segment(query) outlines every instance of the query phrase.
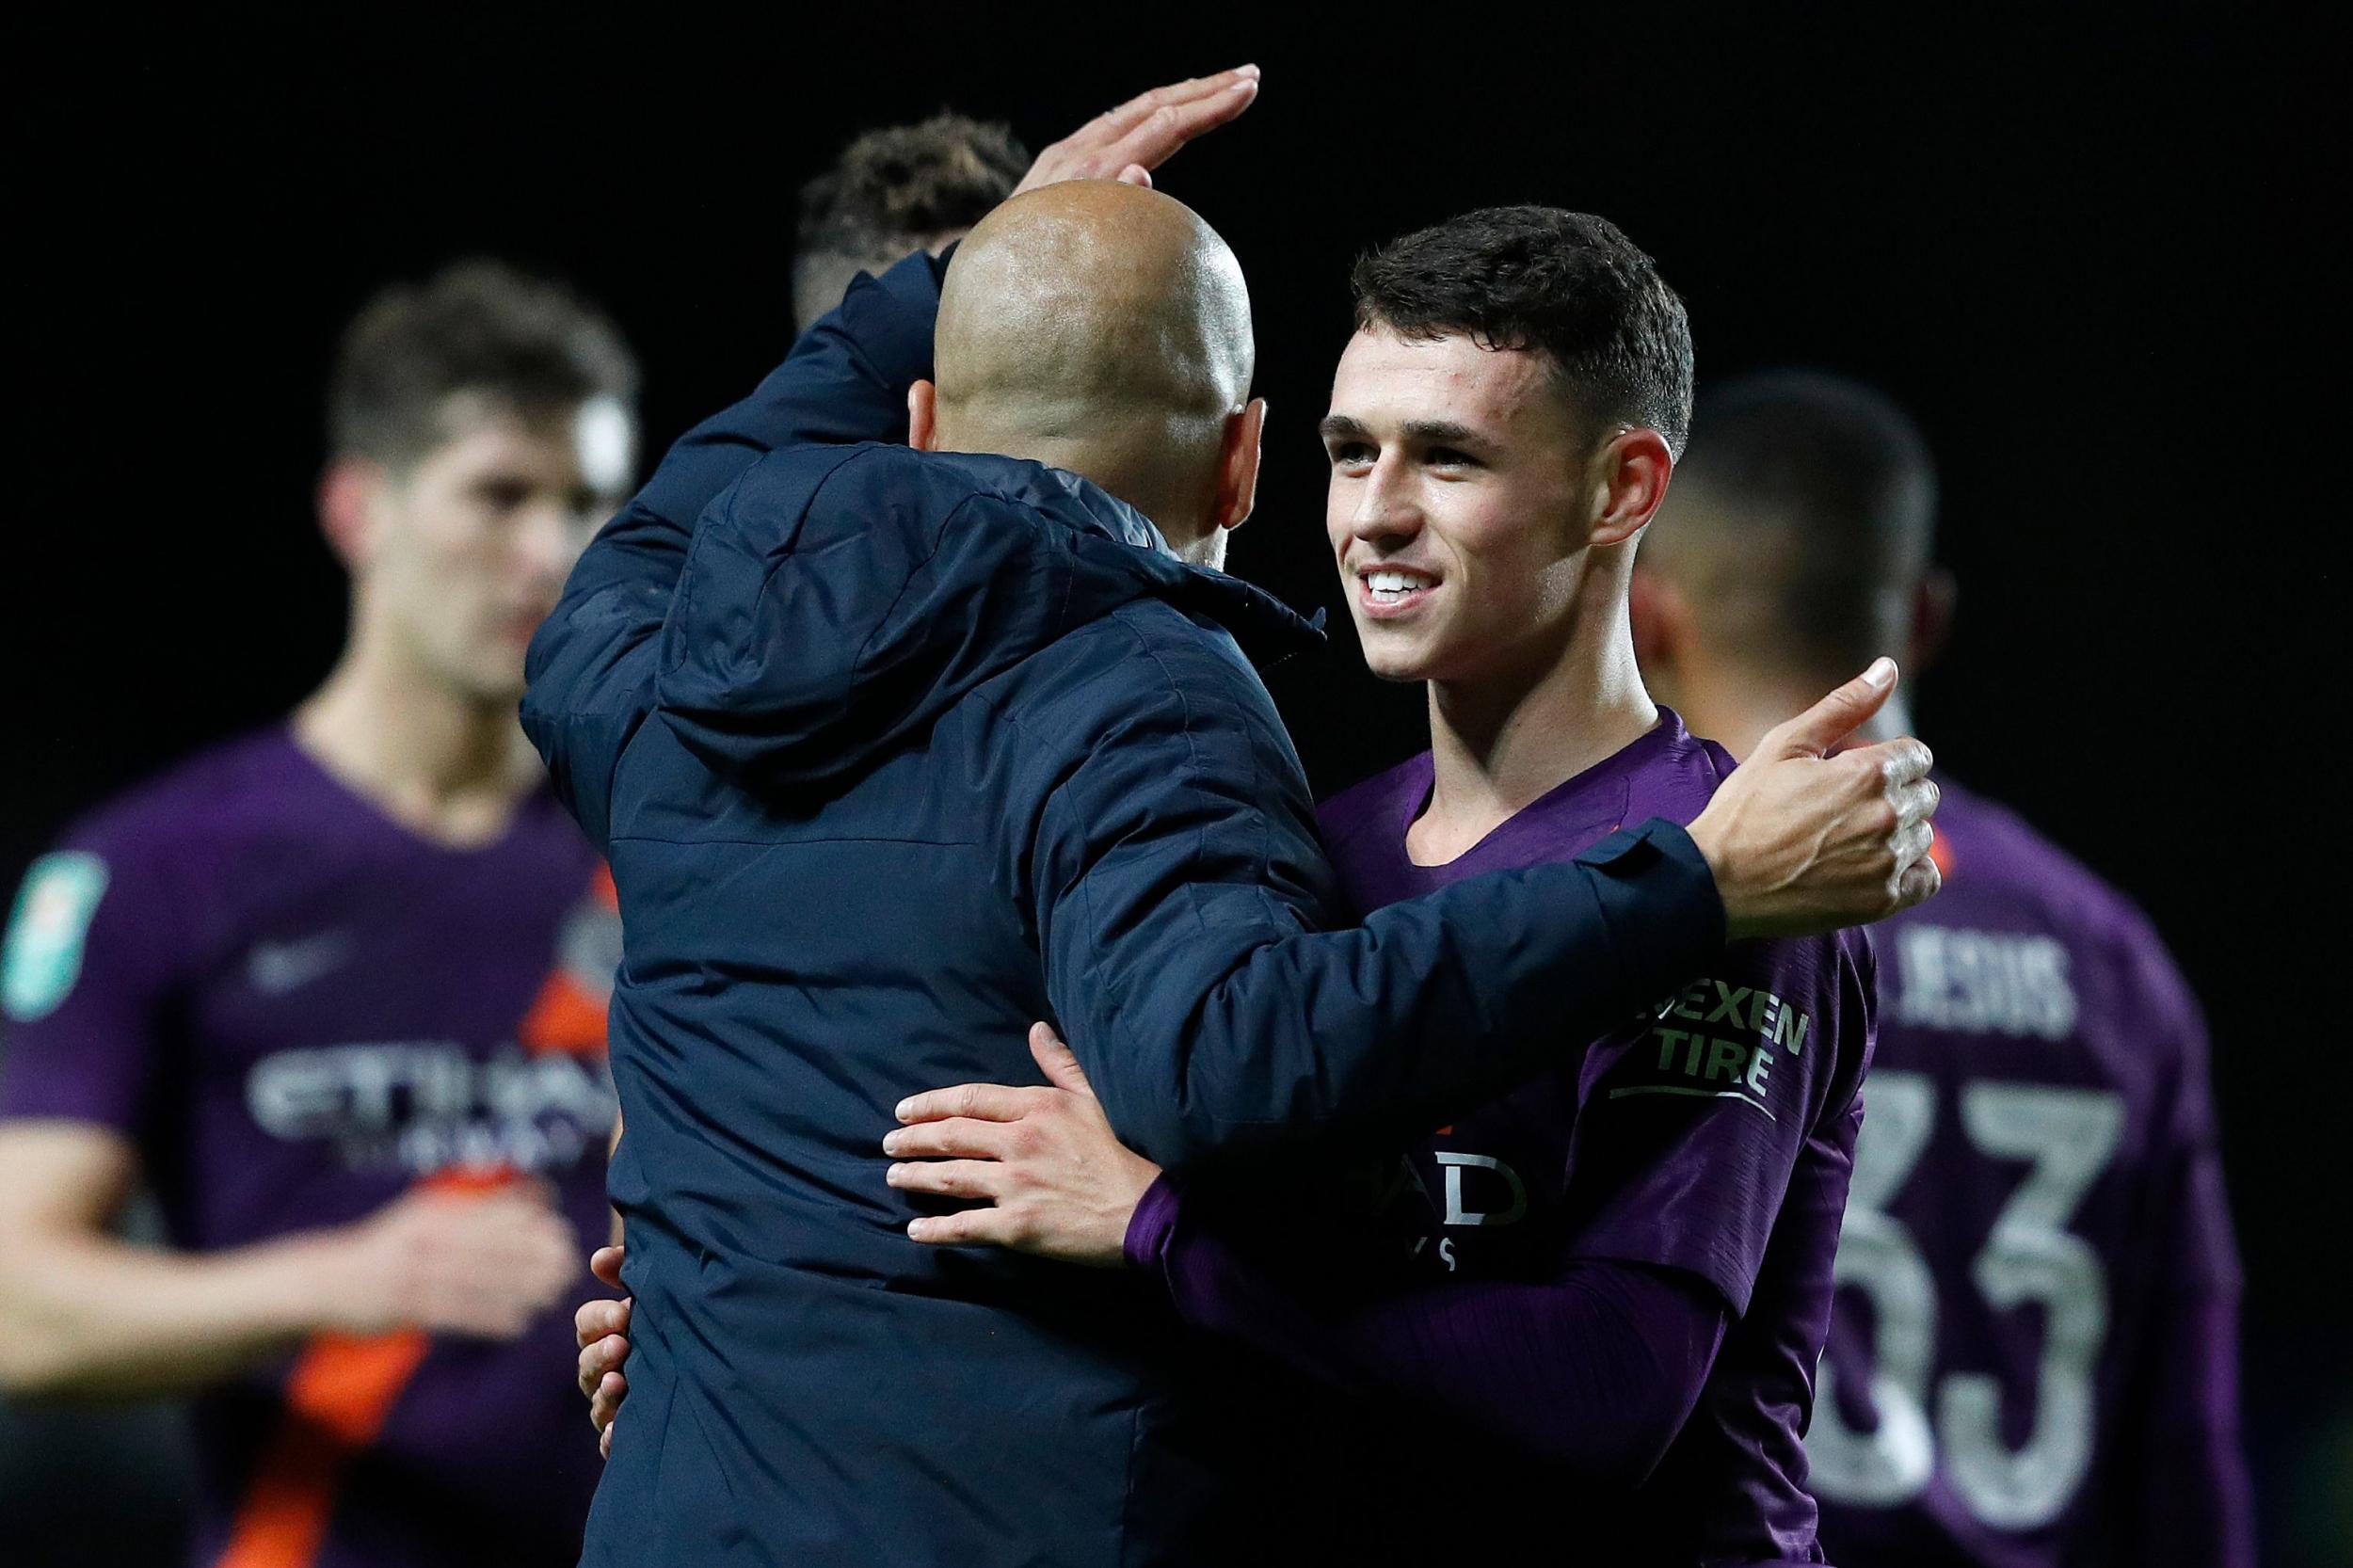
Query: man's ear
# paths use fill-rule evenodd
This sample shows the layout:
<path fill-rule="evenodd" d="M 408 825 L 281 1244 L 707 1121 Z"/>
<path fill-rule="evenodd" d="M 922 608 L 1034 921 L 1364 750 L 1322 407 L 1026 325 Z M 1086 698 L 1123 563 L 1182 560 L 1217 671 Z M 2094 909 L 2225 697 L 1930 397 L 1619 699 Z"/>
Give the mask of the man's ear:
<path fill-rule="evenodd" d="M 1940 566 L 1931 566 L 1922 578 L 1914 593 L 1905 671 L 1915 679 L 1934 664 L 1948 643 L 1957 608 L 1958 584 L 1951 570 Z"/>
<path fill-rule="evenodd" d="M 1598 492 L 1589 543 L 1594 546 L 1616 546 L 1633 539 L 1653 519 L 1666 493 L 1674 462 L 1664 438 L 1651 428 L 1640 426 L 1617 434 L 1602 449 L 1592 471 Z"/>
<path fill-rule="evenodd" d="M 376 525 L 376 504 L 389 482 L 382 465 L 363 458 L 343 457 L 333 460 L 320 477 L 316 491 L 316 506 L 322 532 L 335 554 L 350 571 L 363 567 L 373 553 Z"/>
<path fill-rule="evenodd" d="M 1264 398 L 1255 398 L 1237 413 L 1227 416 L 1222 450 L 1218 495 L 1212 524 L 1229 531 L 1241 526 L 1254 511 L 1262 454 L 1262 440 L 1267 406 Z"/>
<path fill-rule="evenodd" d="M 908 444 L 918 451 L 938 451 L 936 422 L 936 387 L 931 380 L 918 379 L 911 384 L 907 396 L 908 423 Z"/>

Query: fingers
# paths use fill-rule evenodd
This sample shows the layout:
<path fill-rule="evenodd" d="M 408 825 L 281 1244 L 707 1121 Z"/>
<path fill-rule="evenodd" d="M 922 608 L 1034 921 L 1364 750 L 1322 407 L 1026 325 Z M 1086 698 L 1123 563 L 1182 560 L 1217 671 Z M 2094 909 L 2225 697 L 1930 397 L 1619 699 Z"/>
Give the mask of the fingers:
<path fill-rule="evenodd" d="M 962 1245 L 984 1244 L 1012 1247 L 1020 1234 L 1016 1222 L 1002 1208 L 993 1207 L 961 1211 L 948 1215 L 918 1217 L 910 1222 L 906 1232 L 911 1240 L 926 1245 Z"/>
<path fill-rule="evenodd" d="M 591 1398 L 591 1425 L 600 1432 L 607 1432 L 616 1418 L 618 1408 L 627 1396 L 626 1379 L 617 1373 L 611 1373 L 600 1382 Z"/>
<path fill-rule="evenodd" d="M 1900 869 L 1906 869 L 1929 857 L 1933 840 L 1933 827 L 1924 821 L 1902 826 L 1897 833 L 1894 845 L 1896 865 Z"/>
<path fill-rule="evenodd" d="M 575 1312 L 576 1344 L 584 1348 L 608 1336 L 624 1335 L 628 1331 L 632 1304 L 629 1299 L 614 1300 L 600 1298 L 583 1304 Z"/>
<path fill-rule="evenodd" d="M 1042 152 L 1016 188 L 1016 194 L 1065 180 L 1106 177 L 1149 187 L 1151 170 L 1191 139 L 1237 117 L 1255 101 L 1259 74 L 1257 66 L 1246 66 L 1154 89 L 1099 116 Z"/>
<path fill-rule="evenodd" d="M 919 1094 L 900 1102 L 894 1113 L 901 1122 L 914 1124 L 954 1118 L 970 1118 L 1000 1122 L 1017 1120 L 1030 1110 L 1036 1090 L 992 1084 L 968 1083 Z"/>
<path fill-rule="evenodd" d="M 1127 136 L 1162 110 L 1173 110 L 1231 95 L 1246 99 L 1253 96 L 1261 72 L 1257 65 L 1245 65 L 1198 78 L 1189 79 L 1151 89 L 1097 117 L 1068 140 L 1075 142 L 1084 137 L 1106 145 Z M 1235 88 L 1246 83 L 1250 92 L 1237 93 Z"/>
<path fill-rule="evenodd" d="M 1880 711 L 1896 689 L 1897 673 L 1894 661 L 1882 657 L 1858 677 L 1832 692 L 1808 710 L 1768 732 L 1757 748 L 1756 758 L 1824 756 Z"/>
<path fill-rule="evenodd" d="M 589 1265 L 592 1275 L 603 1283 L 616 1288 L 622 1288 L 621 1270 L 625 1257 L 625 1247 L 616 1244 L 597 1249 L 591 1256 Z"/>
<path fill-rule="evenodd" d="M 1240 117 L 1255 100 L 1258 85 L 1255 78 L 1243 78 L 1224 89 L 1154 109 L 1109 149 L 1106 158 L 1109 168 L 1135 164 L 1147 169 L 1159 168 L 1190 141 Z"/>
<path fill-rule="evenodd" d="M 1000 1195 L 1008 1182 L 1008 1167 L 999 1161 L 981 1160 L 959 1160 L 894 1164 L 886 1171 L 887 1185 L 904 1191 L 970 1199 L 995 1199 Z"/>
<path fill-rule="evenodd" d="M 1029 1045 L 1032 1055 L 1050 1083 L 1057 1088 L 1093 1097 L 1091 1085 L 1075 1054 L 1049 1024 L 1040 1022 L 1032 1025 L 1029 1034 Z"/>
<path fill-rule="evenodd" d="M 604 1427 L 600 1439 L 600 1458 L 609 1461 L 615 1423 L 609 1423 Z"/>
<path fill-rule="evenodd" d="M 1920 778 L 1898 787 L 1895 792 L 1895 802 L 1899 824 L 1908 826 L 1917 823 L 1926 823 L 1932 817 L 1942 793 L 1933 779 Z"/>
<path fill-rule="evenodd" d="M 954 1158 L 1001 1160 L 1011 1151 L 1011 1131 L 1005 1123 L 961 1118 L 923 1123 L 892 1130 L 883 1141 L 884 1152 L 899 1159 Z"/>
<path fill-rule="evenodd" d="M 609 1376 L 618 1373 L 631 1353 L 632 1344 L 623 1334 L 615 1333 L 594 1340 L 582 1348 L 576 1362 L 576 1381 L 584 1395 L 592 1398 Z"/>
<path fill-rule="evenodd" d="M 1899 879 L 1897 909 L 1907 909 L 1926 902 L 1941 889 L 1941 872 L 1932 859 L 1924 856 L 1904 870 Z"/>

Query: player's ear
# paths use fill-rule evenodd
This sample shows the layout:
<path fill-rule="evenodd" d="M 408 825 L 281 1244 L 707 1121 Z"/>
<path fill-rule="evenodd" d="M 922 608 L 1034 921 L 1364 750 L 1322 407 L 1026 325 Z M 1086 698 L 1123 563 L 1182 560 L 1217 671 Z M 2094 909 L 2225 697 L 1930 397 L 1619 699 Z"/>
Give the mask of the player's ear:
<path fill-rule="evenodd" d="M 1264 398 L 1255 398 L 1237 413 L 1227 416 L 1222 445 L 1218 498 L 1213 523 L 1229 531 L 1241 525 L 1254 511 L 1262 451 L 1262 437 L 1267 406 Z"/>
<path fill-rule="evenodd" d="M 1592 470 L 1594 511 L 1588 543 L 1598 547 L 1628 543 L 1649 523 L 1665 496 L 1674 459 L 1665 439 L 1653 429 L 1640 426 L 1618 433 L 1604 446 Z"/>
<path fill-rule="evenodd" d="M 1940 566 L 1931 566 L 1916 586 L 1912 612 L 1911 641 L 1904 665 L 1907 672 L 1915 676 L 1932 666 L 1948 642 L 1957 607 L 1958 583 L 1951 571 Z"/>
<path fill-rule="evenodd" d="M 918 379 L 910 386 L 907 397 L 909 433 L 907 443 L 918 451 L 938 451 L 936 422 L 936 387 L 931 380 Z"/>
<path fill-rule="evenodd" d="M 348 569 L 358 569 L 372 556 L 375 540 L 377 501 L 388 482 L 382 466 L 367 459 L 345 456 L 331 461 L 318 481 L 316 502 L 321 529 L 333 552 Z"/>

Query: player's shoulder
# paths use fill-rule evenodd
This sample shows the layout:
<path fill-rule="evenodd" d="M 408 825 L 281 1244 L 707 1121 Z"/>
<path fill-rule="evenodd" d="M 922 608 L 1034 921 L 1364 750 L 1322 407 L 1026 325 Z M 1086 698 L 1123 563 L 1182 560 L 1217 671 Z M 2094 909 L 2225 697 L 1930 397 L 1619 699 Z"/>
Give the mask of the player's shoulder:
<path fill-rule="evenodd" d="M 1696 818 L 1737 766 L 1736 760 L 1719 744 L 1690 732 L 1674 711 L 1661 706 L 1657 726 L 1620 754 L 1626 783 L 1626 818 L 1628 825 L 1656 817 L 1686 825 Z"/>
<path fill-rule="evenodd" d="M 72 823 L 59 838 L 60 848 L 136 863 L 166 856 L 191 843 L 222 844 L 271 829 L 285 820 L 291 794 L 314 769 L 303 759 L 288 727 L 281 722 L 214 744 L 119 792 Z"/>
<path fill-rule="evenodd" d="M 1915 913 L 1926 923 L 1984 920 L 2049 932 L 2080 952 L 2137 965 L 2155 958 L 2170 964 L 2152 921 L 2134 900 L 2034 826 L 2013 808 L 1948 780 L 1940 780 L 1943 792 L 1936 821 L 1945 891 Z"/>

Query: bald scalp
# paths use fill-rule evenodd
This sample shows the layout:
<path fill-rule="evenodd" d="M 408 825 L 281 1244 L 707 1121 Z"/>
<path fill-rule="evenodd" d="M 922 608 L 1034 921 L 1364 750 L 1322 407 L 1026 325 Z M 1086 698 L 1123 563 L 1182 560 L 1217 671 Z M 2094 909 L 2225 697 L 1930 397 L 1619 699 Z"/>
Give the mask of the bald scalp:
<path fill-rule="evenodd" d="M 1092 179 L 1045 186 L 1006 201 L 974 229 L 959 248 L 943 287 L 935 342 L 939 426 L 944 446 L 1036 458 L 1090 476 L 1154 516 L 1199 504 L 1214 491 L 1218 454 L 1227 420 L 1244 407 L 1254 365 L 1249 303 L 1239 264 L 1221 237 L 1189 208 L 1153 189 Z"/>

